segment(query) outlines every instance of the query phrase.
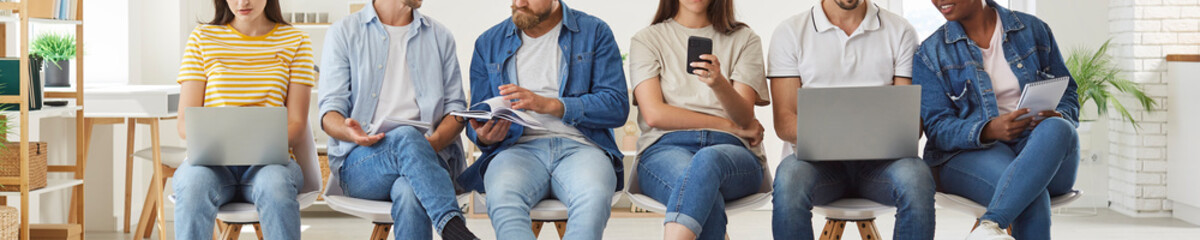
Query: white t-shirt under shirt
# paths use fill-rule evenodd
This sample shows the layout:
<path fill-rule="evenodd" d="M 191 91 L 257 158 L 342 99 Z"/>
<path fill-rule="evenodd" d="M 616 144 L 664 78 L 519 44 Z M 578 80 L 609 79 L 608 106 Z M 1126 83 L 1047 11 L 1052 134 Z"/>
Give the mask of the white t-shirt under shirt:
<path fill-rule="evenodd" d="M 384 25 L 384 29 L 388 32 L 389 47 L 384 79 L 380 89 L 379 100 L 371 124 L 376 126 L 382 123 L 385 119 L 420 120 L 420 110 L 416 100 L 417 96 L 411 75 L 407 66 L 407 45 L 406 41 L 411 24 L 404 26 L 394 26 Z"/>
<path fill-rule="evenodd" d="M 559 98 L 560 80 L 560 72 L 562 57 L 562 50 L 558 45 L 559 37 L 561 33 L 562 24 L 558 24 L 547 33 L 536 38 L 531 37 L 522 32 L 520 34 L 523 43 L 515 55 L 516 71 L 516 85 L 529 90 L 541 96 L 555 99 Z M 563 137 L 587 144 L 591 144 L 577 128 L 566 125 L 561 118 L 550 114 L 544 114 L 528 111 L 538 121 L 542 123 L 545 130 L 525 129 L 523 134 L 518 140 L 518 144 L 541 138 L 556 137 Z"/>
<path fill-rule="evenodd" d="M 831 23 L 820 5 L 786 20 L 776 29 L 770 46 L 768 76 L 772 78 L 800 78 L 802 88 L 848 87 L 882 86 L 894 85 L 894 77 L 911 77 L 913 57 L 918 46 L 916 32 L 906 19 L 887 11 L 879 9 L 875 4 L 867 4 L 867 13 L 858 27 L 848 36 L 843 29 Z M 789 143 L 783 150 L 783 156 L 791 155 L 795 146 Z"/>
<path fill-rule="evenodd" d="M 804 88 L 872 86 L 893 85 L 893 77 L 911 77 L 913 56 L 919 43 L 914 29 L 907 20 L 893 13 L 880 9 L 874 4 L 867 4 L 867 12 L 863 20 L 853 33 L 848 36 L 842 29 L 831 23 L 820 5 L 786 20 L 780 24 L 774 32 L 768 55 L 769 59 L 768 76 L 772 78 L 784 78 L 799 77 Z"/>
<path fill-rule="evenodd" d="M 712 54 L 718 58 L 722 74 L 729 80 L 748 86 L 758 94 L 757 105 L 769 104 L 769 92 L 765 78 L 761 39 L 749 28 L 742 28 L 728 35 L 718 32 L 711 26 L 700 28 L 688 28 L 670 19 L 663 22 L 652 25 L 640 31 L 632 38 L 629 56 L 631 86 L 635 89 L 645 80 L 658 77 L 660 82 L 663 100 L 669 105 L 691 111 L 727 119 L 731 118 L 710 87 L 699 80 L 697 76 L 687 73 L 687 41 L 690 36 L 708 37 L 713 41 Z M 664 135 L 673 131 L 650 127 L 640 114 L 637 122 L 642 132 L 638 140 L 639 153 L 654 143 Z M 766 164 L 761 145 L 752 147 L 743 138 L 743 144 L 758 156 L 761 164 Z M 639 100 L 635 97 L 632 104 L 637 105 Z"/>
<path fill-rule="evenodd" d="M 997 104 L 998 110 L 1001 115 L 1015 111 L 1018 106 L 1021 93 L 1020 84 L 1018 80 L 1007 61 L 1003 47 L 1003 38 L 1005 34 L 1001 20 L 997 14 L 996 26 L 990 40 L 989 48 L 979 48 L 982 54 L 984 70 L 990 77 Z"/>

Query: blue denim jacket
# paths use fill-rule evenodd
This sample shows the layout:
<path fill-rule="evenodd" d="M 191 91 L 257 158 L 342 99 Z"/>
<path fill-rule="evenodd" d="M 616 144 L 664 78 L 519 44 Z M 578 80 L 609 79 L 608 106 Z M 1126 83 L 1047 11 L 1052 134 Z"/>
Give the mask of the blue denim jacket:
<path fill-rule="evenodd" d="M 618 180 L 617 191 L 623 187 L 623 172 L 622 155 L 618 149 L 611 129 L 624 126 L 629 112 L 627 89 L 620 51 L 609 26 L 599 18 L 568 8 L 564 2 L 561 6 L 563 14 L 561 34 L 558 42 L 563 53 L 560 62 L 560 80 L 559 99 L 564 105 L 563 123 L 578 129 L 590 140 L 604 150 L 610 157 Z M 470 67 L 471 105 L 500 95 L 498 86 L 515 83 L 516 65 L 513 58 L 522 44 L 520 32 L 509 18 L 488 30 L 476 40 L 474 53 Z M 523 127 L 513 124 L 502 142 L 487 146 L 481 146 L 482 157 L 466 170 L 458 181 L 468 189 L 484 192 L 483 175 L 493 157 L 498 153 L 514 145 L 523 133 Z M 474 130 L 468 127 L 467 135 L 474 143 L 479 143 Z"/>
<path fill-rule="evenodd" d="M 942 26 L 922 43 L 914 59 L 913 70 L 913 83 L 922 86 L 921 114 L 928 139 L 924 158 L 930 166 L 939 166 L 958 153 L 990 147 L 991 143 L 982 142 L 980 138 L 985 125 L 993 118 L 1000 116 L 990 77 L 984 70 L 981 52 L 975 42 L 969 39 L 959 22 L 951 21 Z M 1004 8 L 989 0 L 988 4 L 997 10 L 1003 25 L 1003 47 L 1005 56 L 1022 88 L 1029 83 L 1070 75 L 1049 26 L 1034 16 Z M 1077 124 L 1078 105 L 1077 86 L 1072 78 L 1056 110 L 1066 119 Z"/>
<path fill-rule="evenodd" d="M 322 55 L 319 88 L 319 111 L 321 117 L 330 112 L 336 112 L 362 123 L 371 123 L 379 100 L 380 91 L 388 65 L 389 35 L 380 21 L 372 4 L 367 4 L 365 8 L 339 21 L 329 28 Z M 461 74 L 456 54 L 456 43 L 448 28 L 414 10 L 407 40 L 407 64 L 417 95 L 417 104 L 420 109 L 420 121 L 438 125 L 446 113 L 465 109 L 466 105 L 461 80 Z M 461 142 L 456 138 L 452 144 L 437 153 L 453 170 L 450 176 L 455 176 L 466 167 Z M 358 144 L 331 139 L 328 152 L 332 169 L 338 169 L 345 158 Z M 362 124 L 365 131 L 368 126 Z"/>

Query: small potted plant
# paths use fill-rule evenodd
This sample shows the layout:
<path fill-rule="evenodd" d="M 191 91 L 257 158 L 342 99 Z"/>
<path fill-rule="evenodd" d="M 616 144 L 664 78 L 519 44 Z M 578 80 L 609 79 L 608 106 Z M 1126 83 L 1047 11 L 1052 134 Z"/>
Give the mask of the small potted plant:
<path fill-rule="evenodd" d="M 41 59 L 45 62 L 44 65 L 45 87 L 70 87 L 69 78 L 69 60 L 74 59 L 76 52 L 76 42 L 73 36 L 67 34 L 51 33 L 45 33 L 38 36 L 30 45 L 30 55 L 36 57 L 30 59 Z"/>
<path fill-rule="evenodd" d="M 1099 49 L 1094 51 L 1084 48 L 1079 48 L 1072 50 L 1066 64 L 1078 86 L 1077 90 L 1080 105 L 1085 106 L 1090 102 L 1097 106 L 1094 110 L 1098 117 L 1106 116 L 1110 105 L 1121 114 L 1122 118 L 1136 127 L 1140 128 L 1136 120 L 1116 95 L 1118 92 L 1130 95 L 1145 109 L 1152 111 L 1157 104 L 1155 100 L 1144 93 L 1140 85 L 1121 76 L 1122 71 L 1113 63 L 1107 52 L 1111 40 L 1101 45 Z M 1088 122 L 1097 120 L 1080 117 L 1082 121 Z"/>

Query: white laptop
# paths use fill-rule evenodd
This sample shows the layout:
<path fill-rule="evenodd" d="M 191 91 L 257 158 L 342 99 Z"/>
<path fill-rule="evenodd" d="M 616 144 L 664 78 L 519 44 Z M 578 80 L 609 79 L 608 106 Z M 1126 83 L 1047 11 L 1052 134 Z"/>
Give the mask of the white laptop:
<path fill-rule="evenodd" d="M 798 160 L 819 161 L 840 161 L 897 159 L 907 157 L 918 157 L 918 147 L 920 135 L 920 86 L 881 86 L 876 87 L 820 88 L 800 88 L 797 94 L 797 139 L 794 151 Z"/>
<path fill-rule="evenodd" d="M 190 107 L 185 109 L 187 140 L 187 160 L 194 165 L 221 166 L 238 166 L 280 164 L 287 164 L 291 160 L 288 150 L 287 109 L 282 107 Z"/>

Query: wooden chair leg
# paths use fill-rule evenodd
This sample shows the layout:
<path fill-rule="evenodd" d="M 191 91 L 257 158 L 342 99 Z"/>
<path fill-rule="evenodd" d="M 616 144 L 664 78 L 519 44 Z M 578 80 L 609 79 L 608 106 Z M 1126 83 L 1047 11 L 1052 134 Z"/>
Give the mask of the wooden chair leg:
<path fill-rule="evenodd" d="M 375 223 L 372 234 L 369 240 L 386 240 L 390 234 L 390 230 L 391 224 Z"/>
<path fill-rule="evenodd" d="M 543 226 L 546 222 L 540 221 L 536 221 L 536 220 L 531 222 L 532 231 L 536 239 L 539 236 Z"/>
<path fill-rule="evenodd" d="M 256 233 L 258 240 L 264 240 L 263 233 L 261 226 L 259 223 L 254 223 L 252 225 Z"/>
<path fill-rule="evenodd" d="M 150 238 L 153 232 L 154 221 L 156 220 L 156 215 L 154 214 L 154 210 L 157 206 L 157 200 L 150 192 L 153 187 L 148 187 L 147 194 L 143 207 L 134 235 L 134 239 L 145 239 Z"/>
<path fill-rule="evenodd" d="M 862 240 L 876 240 L 880 239 L 880 235 L 876 226 L 873 219 L 869 220 L 859 221 L 854 222 L 858 227 Z"/>
<path fill-rule="evenodd" d="M 216 220 L 214 226 L 214 232 L 212 236 L 212 240 L 220 240 L 221 235 L 226 227 L 224 222 L 220 221 L 221 220 Z"/>
<path fill-rule="evenodd" d="M 820 238 L 822 240 L 840 240 L 845 228 L 846 221 L 830 219 L 827 219 L 825 226 Z"/>
<path fill-rule="evenodd" d="M 556 228 L 558 235 L 562 240 L 564 236 L 565 236 L 567 223 L 566 221 L 555 221 L 554 224 Z"/>
<path fill-rule="evenodd" d="M 224 232 L 222 235 L 221 240 L 238 240 L 243 226 L 242 224 L 235 223 L 231 223 L 223 230 Z"/>

